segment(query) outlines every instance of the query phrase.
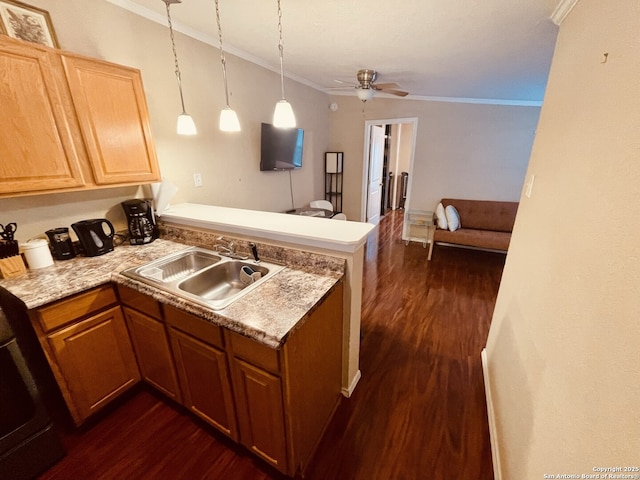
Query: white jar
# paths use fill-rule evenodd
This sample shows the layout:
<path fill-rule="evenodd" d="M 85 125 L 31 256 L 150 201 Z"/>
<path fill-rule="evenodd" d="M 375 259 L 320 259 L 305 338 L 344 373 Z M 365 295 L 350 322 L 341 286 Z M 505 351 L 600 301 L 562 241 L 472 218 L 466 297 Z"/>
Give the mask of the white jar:
<path fill-rule="evenodd" d="M 40 269 L 54 264 L 47 240 L 43 239 L 31 239 L 26 242 L 20 244 L 20 248 L 26 259 L 30 269 Z"/>

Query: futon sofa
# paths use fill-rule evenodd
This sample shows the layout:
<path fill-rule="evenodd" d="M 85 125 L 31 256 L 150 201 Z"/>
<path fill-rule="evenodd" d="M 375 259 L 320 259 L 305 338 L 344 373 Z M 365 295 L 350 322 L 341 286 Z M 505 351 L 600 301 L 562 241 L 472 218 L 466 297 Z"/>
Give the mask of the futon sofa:
<path fill-rule="evenodd" d="M 429 247 L 428 259 L 431 260 L 433 248 L 435 242 L 507 252 L 519 203 L 517 202 L 492 201 L 443 198 L 441 202 L 444 207 L 451 205 L 456 209 L 459 215 L 460 228 L 453 231 L 436 227 L 433 239 Z"/>

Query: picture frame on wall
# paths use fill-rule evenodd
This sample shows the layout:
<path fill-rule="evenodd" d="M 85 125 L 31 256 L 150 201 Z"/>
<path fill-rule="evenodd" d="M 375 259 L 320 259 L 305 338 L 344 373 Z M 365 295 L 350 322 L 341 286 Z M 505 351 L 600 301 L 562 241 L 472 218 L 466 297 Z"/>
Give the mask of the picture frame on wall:
<path fill-rule="evenodd" d="M 51 20 L 49 13 L 45 10 L 31 6 L 16 0 L 0 0 L 0 32 L 9 36 L 9 37 L 43 45 L 54 48 L 59 48 L 59 46 Z"/>

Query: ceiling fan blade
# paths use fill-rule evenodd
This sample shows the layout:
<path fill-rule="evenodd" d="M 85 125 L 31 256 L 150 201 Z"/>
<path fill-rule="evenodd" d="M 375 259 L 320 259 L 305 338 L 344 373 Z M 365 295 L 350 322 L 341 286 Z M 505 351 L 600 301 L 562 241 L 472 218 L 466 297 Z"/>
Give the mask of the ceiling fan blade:
<path fill-rule="evenodd" d="M 399 87 L 400 86 L 396 83 L 377 83 L 373 85 L 374 88 L 378 90 L 391 89 L 395 89 Z"/>
<path fill-rule="evenodd" d="M 353 82 L 348 82 L 337 79 L 334 79 L 334 82 L 342 84 L 349 86 L 351 86 L 355 88 L 357 87 L 357 85 L 352 83 Z"/>
<path fill-rule="evenodd" d="M 408 92 L 399 90 L 391 89 L 377 89 L 383 93 L 399 96 L 404 97 L 408 95 Z"/>

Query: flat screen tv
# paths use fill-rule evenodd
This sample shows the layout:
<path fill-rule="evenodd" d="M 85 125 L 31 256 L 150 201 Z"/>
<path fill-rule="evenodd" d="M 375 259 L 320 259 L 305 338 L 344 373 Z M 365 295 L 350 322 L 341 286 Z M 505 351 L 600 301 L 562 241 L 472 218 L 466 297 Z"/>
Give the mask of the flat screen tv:
<path fill-rule="evenodd" d="M 287 129 L 277 128 L 270 124 L 262 123 L 261 136 L 261 150 L 260 171 L 289 170 L 302 167 L 302 160 L 304 133 L 303 129 L 295 128 L 291 128 Z"/>

